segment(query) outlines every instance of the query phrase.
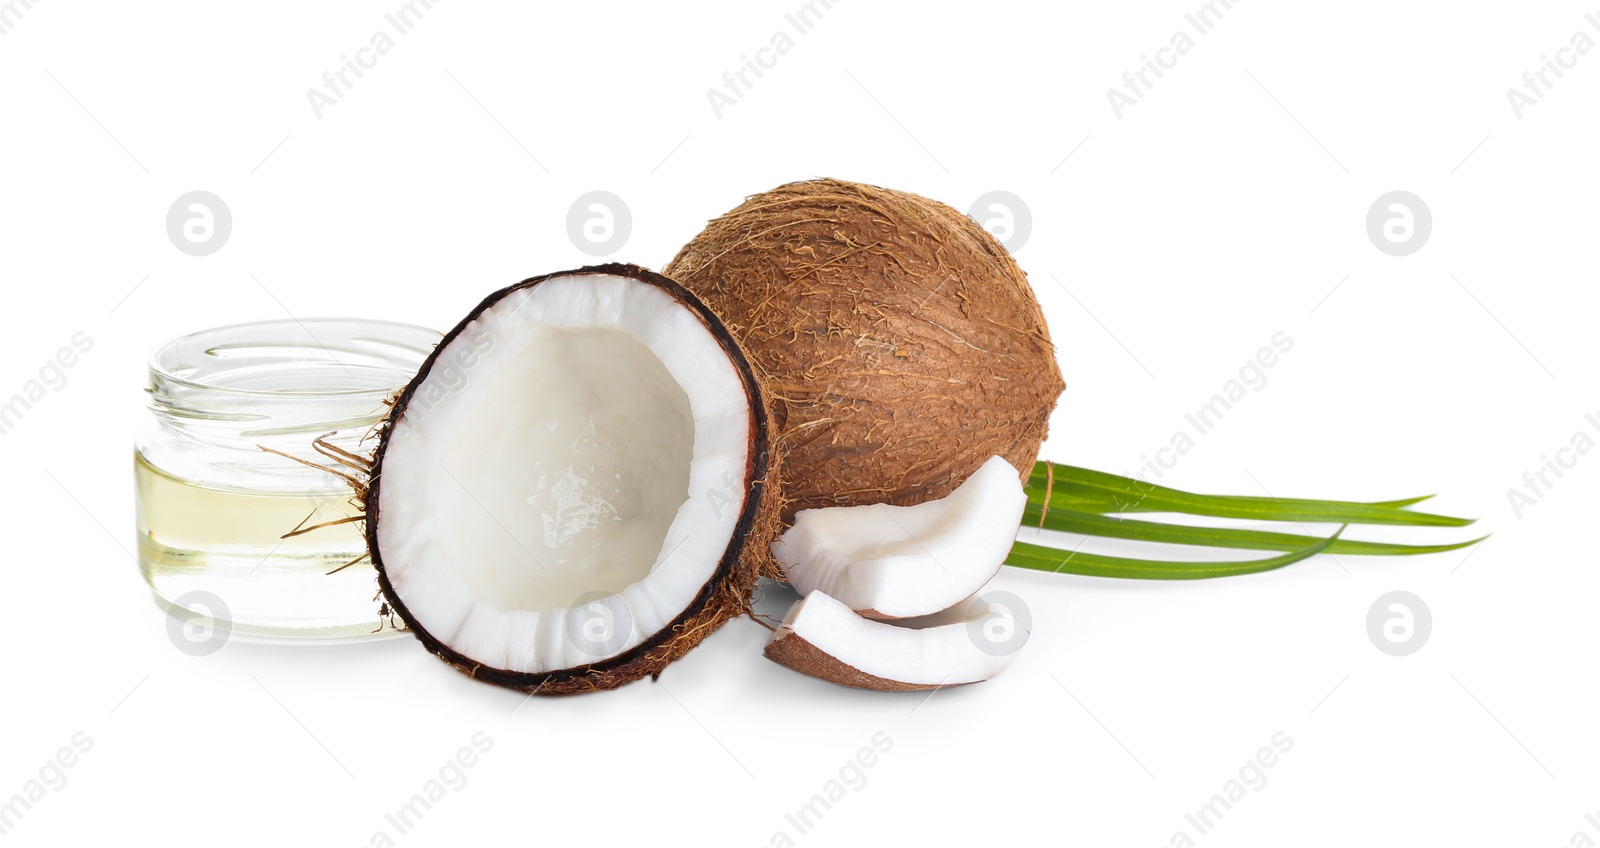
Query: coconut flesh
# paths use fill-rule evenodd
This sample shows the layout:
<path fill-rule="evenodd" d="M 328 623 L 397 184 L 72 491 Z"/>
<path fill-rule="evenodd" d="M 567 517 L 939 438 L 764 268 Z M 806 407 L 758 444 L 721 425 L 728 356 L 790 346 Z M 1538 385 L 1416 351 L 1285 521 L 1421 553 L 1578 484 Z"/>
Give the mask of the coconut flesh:
<path fill-rule="evenodd" d="M 915 691 L 975 683 L 991 678 L 1011 664 L 1030 634 L 1025 630 L 1015 631 L 1016 622 L 1008 618 L 1010 612 L 977 598 L 907 627 L 865 619 L 825 593 L 816 590 L 794 605 L 765 648 L 767 658 L 813 677 L 846 686 L 884 691 Z"/>
<path fill-rule="evenodd" d="M 475 677 L 548 695 L 613 687 L 658 671 L 744 608 L 758 571 L 769 567 L 775 500 L 764 491 L 769 460 L 766 416 L 756 378 L 724 327 L 695 297 L 665 278 L 635 266 L 609 265 L 532 279 L 493 294 L 447 335 L 398 399 L 381 438 L 366 502 L 369 546 L 385 597 L 429 650 Z"/>
<path fill-rule="evenodd" d="M 929 615 L 946 610 L 975 594 L 998 572 L 1012 546 L 1027 499 L 1015 468 L 998 455 L 985 463 L 947 497 L 903 508 L 884 504 L 803 510 L 773 546 L 773 553 L 789 582 L 803 595 L 819 590 L 865 618 L 896 619 Z"/>
<path fill-rule="evenodd" d="M 976 593 L 997 574 L 1011 547 L 1026 499 L 1014 467 L 997 455 L 945 497 L 910 507 L 871 505 L 803 510 L 772 548 L 790 583 L 805 596 L 792 607 L 766 647 L 766 657 L 791 669 L 840 685 L 889 691 L 917 690 L 986 680 L 1009 665 L 1029 635 L 1025 630 L 1013 638 L 993 639 L 990 625 L 998 606 L 983 602 Z"/>

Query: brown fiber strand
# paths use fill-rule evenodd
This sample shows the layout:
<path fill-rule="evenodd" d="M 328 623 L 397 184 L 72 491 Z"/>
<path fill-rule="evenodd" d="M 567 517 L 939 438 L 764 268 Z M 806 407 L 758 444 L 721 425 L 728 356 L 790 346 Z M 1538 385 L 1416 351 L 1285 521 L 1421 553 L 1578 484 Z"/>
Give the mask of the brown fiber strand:
<path fill-rule="evenodd" d="M 1041 509 L 1041 513 L 1039 521 L 1039 528 L 1043 530 L 1050 506 L 1050 502 L 1053 490 L 1053 462 L 1046 460 L 1047 484 Z"/>
<path fill-rule="evenodd" d="M 365 519 L 365 515 L 355 515 L 329 521 L 306 527 L 298 527 L 294 530 L 281 536 L 280 539 L 286 539 L 295 537 L 328 527 L 359 522 Z"/>
<path fill-rule="evenodd" d="M 332 475 L 342 480 L 352 487 L 358 496 L 364 497 L 368 490 L 368 485 L 370 481 L 364 482 L 350 475 L 335 469 L 326 467 L 302 458 L 277 450 L 263 446 L 257 445 L 260 450 L 324 472 Z"/>
<path fill-rule="evenodd" d="M 369 459 L 339 447 L 327 441 L 328 437 L 335 433 L 328 433 L 312 442 L 313 449 L 323 456 L 345 466 L 364 474 L 370 472 L 372 463 Z"/>

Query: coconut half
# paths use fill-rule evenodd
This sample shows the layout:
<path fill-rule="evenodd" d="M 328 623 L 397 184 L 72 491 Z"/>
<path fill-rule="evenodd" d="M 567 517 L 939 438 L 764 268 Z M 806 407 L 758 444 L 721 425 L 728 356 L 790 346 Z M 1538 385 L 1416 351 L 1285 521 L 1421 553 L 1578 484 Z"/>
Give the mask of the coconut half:
<path fill-rule="evenodd" d="M 430 651 L 473 677 L 546 695 L 611 688 L 659 671 L 745 608 L 758 572 L 771 568 L 769 544 L 776 530 L 776 496 L 766 491 L 772 461 L 766 410 L 750 365 L 722 323 L 690 292 L 661 275 L 630 265 L 603 265 L 533 278 L 490 295 L 445 337 L 395 403 L 376 454 L 366 505 L 368 543 L 386 601 Z"/>
<path fill-rule="evenodd" d="M 991 678 L 1009 666 L 1027 640 L 1029 625 L 1004 604 L 986 602 L 982 596 L 920 623 L 925 627 L 911 628 L 862 618 L 841 602 L 821 592 L 812 592 L 793 606 L 764 649 L 768 659 L 810 676 L 849 687 L 886 691 L 924 690 L 977 682 Z"/>
<path fill-rule="evenodd" d="M 949 608 L 974 595 L 998 572 L 1013 544 L 1027 499 L 1016 468 L 998 454 L 987 460 L 948 496 L 909 507 L 880 504 L 800 510 L 793 524 L 773 545 L 773 553 L 789 582 L 803 595 L 820 591 L 858 613 L 871 618 L 906 618 L 932 614 Z"/>

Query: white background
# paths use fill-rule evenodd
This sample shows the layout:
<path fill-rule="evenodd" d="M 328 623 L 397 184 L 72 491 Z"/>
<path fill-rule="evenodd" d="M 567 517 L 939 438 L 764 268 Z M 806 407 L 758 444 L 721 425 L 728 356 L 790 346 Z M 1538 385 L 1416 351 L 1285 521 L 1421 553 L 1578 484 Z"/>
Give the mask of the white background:
<path fill-rule="evenodd" d="M 478 730 L 494 748 L 399 844 L 465 845 L 489 840 L 768 845 L 780 832 L 803 844 L 1169 844 L 1180 830 L 1200 844 L 1568 845 L 1597 808 L 1592 534 L 1600 458 L 1584 457 L 1518 518 L 1506 493 L 1574 437 L 1595 409 L 1596 52 L 1584 56 L 1519 120 L 1504 93 L 1588 24 L 1584 4 L 1237 4 L 1120 120 L 1105 93 L 1171 38 L 1198 1 L 1090 5 L 837 3 L 734 105 L 715 115 L 706 94 L 773 37 L 800 0 L 710 5 L 439 3 L 319 119 L 305 93 L 388 24 L 389 2 L 235 4 L 42 1 L 12 10 L 0 43 L 0 255 L 5 277 L 0 395 L 9 397 L 79 330 L 95 347 L 0 443 L 5 543 L 0 632 L 9 648 L 0 707 L 0 798 L 18 790 L 79 730 L 95 745 L 4 837 L 7 844 L 170 843 L 363 845 Z M 208 658 L 177 651 L 133 564 L 130 441 L 142 418 L 145 353 L 166 338 L 210 326 L 291 315 L 360 315 L 448 328 L 487 292 L 522 278 L 592 262 L 567 238 L 567 208 L 585 191 L 611 190 L 631 208 L 632 236 L 611 258 L 661 267 L 704 223 L 751 193 L 820 175 L 915 191 L 966 210 L 985 191 L 1009 190 L 1027 203 L 1033 234 L 1016 253 L 1043 301 L 1068 383 L 1044 455 L 1109 471 L 1132 472 L 1279 330 L 1295 347 L 1162 481 L 1200 491 L 1383 500 L 1437 491 L 1436 510 L 1478 517 L 1493 537 L 1477 550 L 1398 561 L 1326 556 L 1276 573 L 1197 584 L 1143 584 L 1010 571 L 997 583 L 1031 605 L 1034 637 L 1012 669 L 991 683 L 924 696 L 855 692 L 806 679 L 761 658 L 765 629 L 737 620 L 653 683 L 591 697 L 534 701 L 463 678 L 406 640 L 307 649 L 235 641 Z M 196 188 L 217 193 L 233 210 L 233 236 L 214 256 L 180 254 L 163 229 L 172 200 Z M 1396 588 L 1417 593 L 1433 611 L 1432 638 L 1412 657 L 1381 654 L 1366 636 L 1367 607 Z M 1374 198 L 1397 188 L 1417 193 L 1433 211 L 1432 238 L 1404 259 L 1376 250 L 1363 223 Z M 1281 730 L 1294 746 L 1205 836 L 1184 821 Z M 881 730 L 894 746 L 807 834 L 785 821 Z M 1358 538 L 1456 540 L 1466 532 L 1372 532 Z"/>

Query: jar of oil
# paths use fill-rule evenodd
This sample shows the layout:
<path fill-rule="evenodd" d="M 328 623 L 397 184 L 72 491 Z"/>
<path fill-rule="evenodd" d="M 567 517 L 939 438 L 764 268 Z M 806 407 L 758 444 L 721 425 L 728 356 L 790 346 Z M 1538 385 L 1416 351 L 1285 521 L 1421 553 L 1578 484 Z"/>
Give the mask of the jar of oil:
<path fill-rule="evenodd" d="M 410 325 L 349 319 L 314 319 L 265 322 L 219 328 L 180 338 L 157 349 L 150 362 L 151 417 L 137 439 L 134 461 L 137 547 L 141 569 L 159 604 L 180 614 L 198 597 L 210 616 L 224 619 L 232 632 L 267 637 L 330 639 L 366 638 L 392 631 L 381 611 L 376 575 L 367 557 L 358 493 L 365 484 L 365 457 L 371 454 L 373 430 L 387 410 L 386 402 L 409 381 L 440 336 Z"/>

